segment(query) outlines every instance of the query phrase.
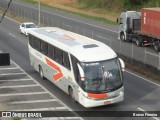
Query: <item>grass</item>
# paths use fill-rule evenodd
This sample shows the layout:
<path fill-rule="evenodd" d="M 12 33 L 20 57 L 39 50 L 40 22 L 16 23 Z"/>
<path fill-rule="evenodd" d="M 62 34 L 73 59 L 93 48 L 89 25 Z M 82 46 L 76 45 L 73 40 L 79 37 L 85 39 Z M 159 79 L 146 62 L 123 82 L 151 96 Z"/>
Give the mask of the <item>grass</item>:
<path fill-rule="evenodd" d="M 115 25 L 117 25 L 116 21 L 114 19 L 114 21 L 101 17 L 93 16 L 81 13 L 76 13 L 78 12 L 71 11 L 64 9 L 52 6 L 49 5 L 44 3 L 41 3 L 42 6 L 48 7 L 54 9 L 60 10 L 67 13 L 71 13 L 85 18 L 90 19 L 97 21 L 100 21 L 104 23 Z M 33 4 L 38 3 L 33 0 L 23 0 L 21 1 L 27 2 Z"/>
<path fill-rule="evenodd" d="M 23 2 L 27 2 L 33 4 L 37 4 L 37 2 L 32 0 L 22 0 Z"/>
<path fill-rule="evenodd" d="M 19 17 L 12 13 L 8 11 L 7 10 L 6 16 L 15 20 L 16 21 L 20 22 L 21 23 L 26 22 L 26 19 L 21 17 Z M 0 9 L 0 14 L 3 14 L 4 11 Z M 33 22 L 36 23 L 37 25 L 37 22 Z M 4 19 L 3 18 L 3 20 L 4 20 Z M 3 21 L 2 20 L 2 22 L 3 22 Z M 31 22 L 32 22 L 32 21 L 31 20 Z"/>
<path fill-rule="evenodd" d="M 13 120 L 20 120 L 22 119 L 18 117 L 14 117 Z"/>
<path fill-rule="evenodd" d="M 156 80 L 160 82 L 160 71 L 153 69 L 149 69 L 152 67 L 148 67 L 144 65 L 142 64 L 144 63 L 139 63 L 138 61 L 134 62 L 132 62 L 125 57 L 122 57 L 124 60 L 126 64 L 126 68 L 127 68 L 143 75 L 154 80 Z M 17 21 L 21 22 L 25 22 L 26 20 L 23 18 L 18 17 L 15 15 L 8 12 L 7 12 L 6 16 L 7 14 L 7 16 L 12 18 L 16 20 Z M 92 17 L 90 16 L 86 16 L 88 15 L 82 14 L 82 16 L 85 15 L 86 19 L 87 18 L 93 19 L 89 17 Z M 42 4 L 45 6 L 53 8 L 54 7 L 49 6 L 45 4 Z M 30 2 L 33 0 L 22 0 L 25 1 L 30 1 Z M 99 20 L 99 18 L 93 18 L 95 19 Z M 58 8 L 56 8 L 60 10 L 62 9 Z M 1 14 L 3 12 L 1 11 L 0 11 Z M 109 22 L 108 20 L 107 24 Z M 103 20 L 102 18 L 101 20 Z"/>
<path fill-rule="evenodd" d="M 147 67 L 142 63 L 137 62 L 139 61 L 135 61 L 131 62 L 131 60 L 123 56 L 119 55 L 125 62 L 126 66 L 126 68 L 138 73 L 139 73 L 145 76 L 146 77 L 147 77 L 160 82 L 160 71 L 158 72 L 157 72 L 158 70 L 153 69 L 149 69 L 152 67 Z M 8 12 L 7 13 L 6 15 L 11 18 L 14 19 L 19 22 L 25 22 L 25 19 L 23 18 L 18 17 L 15 15 Z M 1 14 L 3 12 L 1 11 L 0 11 Z"/>
<path fill-rule="evenodd" d="M 149 78 L 154 81 L 159 81 L 160 83 L 160 70 L 157 70 L 159 69 L 153 67 L 149 65 L 145 65 L 144 63 L 138 61 L 132 60 L 131 59 L 126 57 L 122 55 L 119 55 L 119 57 L 123 59 L 125 63 L 127 69 L 128 69 L 132 71 L 140 74 L 145 78 Z"/>
<path fill-rule="evenodd" d="M 127 68 L 142 75 L 145 77 L 150 78 L 155 81 L 159 81 L 160 83 L 160 71 L 159 73 L 157 69 L 155 73 L 155 70 L 150 70 L 150 68 L 146 66 L 141 65 L 137 65 L 135 62 L 134 64 L 132 63 L 133 64 L 126 62 L 125 63 Z"/>

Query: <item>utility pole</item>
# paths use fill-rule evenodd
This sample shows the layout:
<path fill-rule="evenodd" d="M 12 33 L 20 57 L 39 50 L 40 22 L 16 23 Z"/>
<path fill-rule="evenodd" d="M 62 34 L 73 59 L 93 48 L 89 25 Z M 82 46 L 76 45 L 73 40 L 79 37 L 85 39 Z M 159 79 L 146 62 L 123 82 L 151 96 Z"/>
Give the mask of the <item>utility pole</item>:
<path fill-rule="evenodd" d="M 40 0 L 36 0 L 38 1 L 38 4 L 39 13 L 38 18 L 38 26 L 41 26 L 41 19 L 40 21 L 41 17 L 40 15 L 41 11 Z"/>

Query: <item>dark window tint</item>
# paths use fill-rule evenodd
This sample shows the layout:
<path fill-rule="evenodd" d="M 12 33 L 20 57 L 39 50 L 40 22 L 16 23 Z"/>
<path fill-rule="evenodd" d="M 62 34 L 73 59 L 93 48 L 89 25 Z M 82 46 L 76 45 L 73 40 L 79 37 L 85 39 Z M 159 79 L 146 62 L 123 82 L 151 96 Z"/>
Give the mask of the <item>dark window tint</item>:
<path fill-rule="evenodd" d="M 120 18 L 120 24 L 123 24 L 123 18 Z"/>
<path fill-rule="evenodd" d="M 46 55 L 48 54 L 48 44 L 42 41 L 41 42 L 41 52 Z"/>
<path fill-rule="evenodd" d="M 29 43 L 33 48 L 34 46 L 34 36 L 33 36 L 29 34 Z"/>
<path fill-rule="evenodd" d="M 79 84 L 80 80 L 80 75 L 77 64 L 78 62 L 78 60 L 72 55 L 71 54 L 71 59 L 73 68 L 74 76 L 78 84 Z"/>
<path fill-rule="evenodd" d="M 40 51 L 40 39 L 36 38 L 35 39 L 35 49 L 39 51 Z"/>
<path fill-rule="evenodd" d="M 84 45 L 83 48 L 89 48 L 98 47 L 98 46 L 94 44 L 90 44 L 88 45 Z"/>
<path fill-rule="evenodd" d="M 48 57 L 51 57 L 49 58 L 54 59 L 54 47 L 49 44 L 48 45 Z"/>
<path fill-rule="evenodd" d="M 27 23 L 26 28 L 35 28 L 37 27 L 33 24 L 28 24 Z"/>
<path fill-rule="evenodd" d="M 55 61 L 61 64 L 62 64 L 63 58 L 63 54 L 62 50 L 58 49 L 60 48 L 55 48 Z"/>
<path fill-rule="evenodd" d="M 65 67 L 70 70 L 70 64 L 69 57 L 67 52 L 63 52 L 63 63 L 64 67 Z"/>

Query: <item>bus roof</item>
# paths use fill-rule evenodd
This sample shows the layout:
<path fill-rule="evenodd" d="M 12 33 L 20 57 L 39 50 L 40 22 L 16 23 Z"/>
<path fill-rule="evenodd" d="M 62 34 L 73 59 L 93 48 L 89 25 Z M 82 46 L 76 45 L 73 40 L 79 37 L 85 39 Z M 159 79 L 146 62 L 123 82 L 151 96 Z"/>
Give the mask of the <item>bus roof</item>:
<path fill-rule="evenodd" d="M 31 34 L 61 49 L 73 55 L 79 60 L 82 62 L 89 62 L 106 60 L 111 59 L 117 57 L 116 53 L 109 47 L 103 43 L 97 41 L 92 39 L 75 33 L 68 31 L 55 27 L 44 27 L 40 28 L 36 28 L 32 30 L 29 31 L 29 34 Z"/>

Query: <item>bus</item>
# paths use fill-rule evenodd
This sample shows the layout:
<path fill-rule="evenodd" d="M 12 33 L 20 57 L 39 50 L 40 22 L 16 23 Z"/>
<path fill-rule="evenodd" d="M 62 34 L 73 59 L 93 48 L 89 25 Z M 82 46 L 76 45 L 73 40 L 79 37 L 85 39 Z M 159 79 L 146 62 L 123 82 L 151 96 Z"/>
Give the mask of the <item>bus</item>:
<path fill-rule="evenodd" d="M 87 37 L 68 31 L 55 27 L 44 27 L 40 28 L 36 28 L 29 31 L 29 39 L 28 46 L 31 66 L 37 71 L 38 71 L 42 79 L 48 79 L 58 87 L 68 94 L 74 102 L 78 102 L 85 107 L 93 107 L 111 104 L 123 101 L 124 97 L 123 74 L 123 72 L 125 65 L 122 59 L 118 58 L 117 54 L 109 47 L 105 44 Z"/>

